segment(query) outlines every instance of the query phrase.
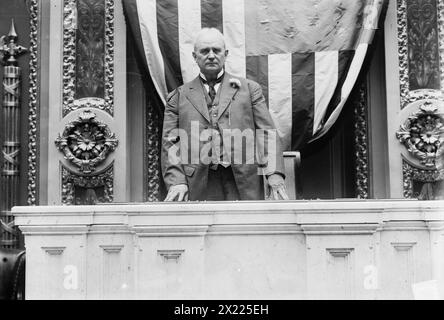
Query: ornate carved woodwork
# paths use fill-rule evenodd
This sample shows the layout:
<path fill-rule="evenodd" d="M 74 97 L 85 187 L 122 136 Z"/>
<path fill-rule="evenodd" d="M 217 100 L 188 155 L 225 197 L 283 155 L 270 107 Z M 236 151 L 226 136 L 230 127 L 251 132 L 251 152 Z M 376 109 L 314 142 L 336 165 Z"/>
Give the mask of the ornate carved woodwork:
<path fill-rule="evenodd" d="M 410 115 L 405 123 L 400 128 L 396 135 L 400 142 L 404 144 L 407 149 L 415 158 L 419 160 L 420 164 L 430 169 L 434 169 L 440 148 L 444 138 L 444 119 L 438 110 L 438 106 L 435 105 L 432 100 L 425 100 L 420 106 L 418 111 Z"/>
<path fill-rule="evenodd" d="M 437 12 L 438 34 L 438 44 L 439 50 L 438 48 L 439 56 L 439 65 L 440 73 L 439 71 L 440 79 L 440 88 L 444 88 L 444 72 L 441 71 L 444 70 L 444 38 L 441 36 L 444 35 L 444 2 L 442 1 L 437 1 Z"/>
<path fill-rule="evenodd" d="M 109 128 L 106 124 L 101 122 L 96 119 L 96 115 L 89 108 L 80 113 L 78 119 L 67 124 L 63 132 L 55 141 L 57 148 L 63 153 L 65 158 L 78 167 L 82 174 L 88 174 L 96 170 L 97 166 L 106 159 L 110 152 L 114 151 L 118 144 L 118 140 L 115 138 L 115 134 L 111 132 Z"/>
<path fill-rule="evenodd" d="M 147 120 L 147 133 L 146 137 L 147 143 L 147 151 L 146 160 L 148 169 L 147 172 L 147 201 L 151 202 L 160 201 L 160 183 L 161 179 L 160 158 L 160 123 L 159 118 L 156 112 L 150 103 L 148 103 Z"/>
<path fill-rule="evenodd" d="M 440 89 L 444 87 L 444 73 L 440 71 L 444 68 L 442 68 L 444 55 L 444 37 L 440 35 L 444 29 L 444 5 L 439 0 L 437 5 L 435 0 L 397 0 L 398 51 L 399 65 L 399 79 L 400 87 L 401 109 L 405 108 L 409 104 L 415 101 L 423 99 L 442 99 L 443 95 Z M 433 15 L 433 23 L 427 19 Z M 423 61 L 428 58 L 431 61 Z M 438 77 L 438 86 L 437 82 L 436 77 Z M 429 12 L 433 9 L 433 13 Z"/>
<path fill-rule="evenodd" d="M 28 205 L 36 205 L 38 201 L 37 198 L 38 172 L 38 166 L 37 162 L 38 156 L 38 142 L 37 138 L 39 129 L 38 120 L 39 107 L 38 64 L 39 48 L 38 50 L 39 27 L 40 14 L 39 11 L 40 7 L 39 0 L 29 0 L 30 18 L 30 48 L 29 83 L 28 128 L 28 184 Z"/>
<path fill-rule="evenodd" d="M 111 202 L 113 198 L 113 164 L 109 165 L 106 170 L 97 175 L 99 167 L 117 146 L 118 142 L 107 121 L 103 122 L 97 119 L 94 109 L 100 109 L 114 117 L 114 0 L 64 0 L 63 25 L 63 97 L 62 114 L 64 119 L 74 111 L 78 114 L 76 120 L 68 122 L 64 121 L 64 130 L 55 141 L 56 146 L 74 167 L 68 168 L 62 165 L 62 204 L 94 204 L 98 202 Z"/>
<path fill-rule="evenodd" d="M 93 175 L 84 175 L 76 173 L 61 165 L 62 173 L 62 204 L 67 205 L 91 205 L 99 203 L 108 203 L 113 201 L 114 164 L 111 165 L 100 173 Z"/>
<path fill-rule="evenodd" d="M 103 0 L 77 0 L 77 18 L 76 41 L 76 76 L 75 81 L 76 85 L 75 96 L 76 99 L 91 97 L 104 98 L 104 88 L 105 84 L 104 73 L 104 65 L 105 47 L 104 49 L 105 4 Z"/>
<path fill-rule="evenodd" d="M 437 164 L 442 161 L 443 123 L 442 110 L 434 107 L 444 101 L 443 89 L 444 79 L 443 65 L 444 49 L 444 5 L 442 1 L 430 0 L 397 0 L 398 49 L 400 77 L 401 114 L 409 112 L 408 116 L 401 120 L 400 129 L 395 135 L 404 146 L 401 151 L 403 158 L 403 181 L 404 197 L 409 198 L 431 199 L 437 197 L 437 191 L 440 187 L 443 177 L 443 171 Z"/>
<path fill-rule="evenodd" d="M 444 124 L 444 102 L 437 100 L 419 100 L 407 106 L 406 111 L 413 110 L 417 110 L 410 113 L 398 132 L 397 136 L 400 142 L 404 144 L 403 157 L 403 179 L 404 197 L 409 198 L 418 198 L 423 200 L 438 199 L 442 199 L 444 195 L 444 160 L 443 156 Z"/>
<path fill-rule="evenodd" d="M 432 199 L 437 199 L 441 197 L 439 193 L 443 194 L 442 184 L 444 176 L 444 143 L 444 102 L 439 100 L 420 100 L 409 104 L 401 114 L 409 112 L 408 115 L 396 135 L 398 139 L 403 145 L 401 152 L 403 157 L 403 181 L 404 197 L 409 198 Z"/>
<path fill-rule="evenodd" d="M 114 96 L 114 0 L 64 0 L 64 23 L 63 40 L 64 44 L 63 59 L 63 117 L 85 104 L 83 98 L 88 98 L 89 107 L 94 107 L 105 111 L 112 116 L 114 112 L 113 106 Z"/>
<path fill-rule="evenodd" d="M 20 94 L 21 68 L 17 66 L 17 57 L 28 50 L 17 44 L 18 37 L 15 28 L 13 20 L 8 35 L 0 37 L 0 50 L 2 63 L 4 64 L 3 71 L 3 97 L 2 108 L 3 114 L 1 127 L 3 139 L 2 148 L 2 157 L 0 183 L 0 234 L 1 232 L 0 244 L 5 247 L 15 247 L 18 241 L 19 232 L 14 226 L 13 216 L 10 212 L 12 207 L 18 205 L 20 171 L 19 173 L 19 159 L 21 143 L 20 138 Z"/>
<path fill-rule="evenodd" d="M 437 5 L 436 0 L 418 0 L 414 1 L 407 1 L 407 24 L 408 44 L 409 90 L 424 89 L 439 89 L 440 85 L 438 33 L 437 14 Z"/>
<path fill-rule="evenodd" d="M 363 82 L 357 91 L 354 104 L 355 104 L 354 112 L 355 120 L 355 147 L 356 169 L 356 192 L 357 198 L 367 199 L 369 196 L 369 168 L 368 147 L 369 149 L 368 140 L 368 135 L 367 98 L 367 89 L 366 82 Z"/>
<path fill-rule="evenodd" d="M 398 46 L 399 68 L 400 95 L 401 101 L 401 109 L 405 106 L 408 100 L 409 92 L 409 85 L 408 62 L 408 47 L 407 43 L 408 39 L 407 26 L 407 0 L 397 0 L 397 15 L 398 37 Z"/>
<path fill-rule="evenodd" d="M 444 190 L 443 186 L 444 176 L 444 170 L 430 170 L 420 169 L 415 167 L 410 164 L 405 160 L 403 160 L 403 176 L 404 198 L 417 198 L 425 200 L 440 199 L 444 199 Z M 429 188 L 433 189 L 430 192 L 425 189 Z"/>

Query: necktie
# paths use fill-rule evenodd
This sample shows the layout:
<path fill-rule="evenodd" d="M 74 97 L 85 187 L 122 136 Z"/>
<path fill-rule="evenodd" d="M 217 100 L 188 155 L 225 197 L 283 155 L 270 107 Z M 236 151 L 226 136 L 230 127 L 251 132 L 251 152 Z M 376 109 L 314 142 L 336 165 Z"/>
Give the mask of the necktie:
<path fill-rule="evenodd" d="M 209 88 L 209 92 L 208 92 L 212 102 L 213 102 L 216 95 L 216 92 L 214 87 L 216 83 L 212 82 L 213 83 L 208 83 Z"/>
<path fill-rule="evenodd" d="M 218 78 L 214 81 L 207 81 L 205 78 L 204 80 L 201 76 L 201 79 L 203 83 L 208 85 L 209 87 L 209 92 L 208 92 L 210 99 L 211 97 L 211 102 L 212 100 L 213 102 L 216 95 L 215 85 L 218 83 L 221 83 L 223 78 L 223 74 L 222 76 Z"/>

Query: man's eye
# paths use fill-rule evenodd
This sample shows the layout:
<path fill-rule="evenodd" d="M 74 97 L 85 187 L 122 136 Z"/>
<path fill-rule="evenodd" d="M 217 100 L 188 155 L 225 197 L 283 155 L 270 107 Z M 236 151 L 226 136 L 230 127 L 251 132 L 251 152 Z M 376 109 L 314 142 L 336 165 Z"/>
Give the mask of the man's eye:
<path fill-rule="evenodd" d="M 203 53 L 205 55 L 209 53 L 209 50 L 202 50 L 200 51 L 202 55 Z"/>

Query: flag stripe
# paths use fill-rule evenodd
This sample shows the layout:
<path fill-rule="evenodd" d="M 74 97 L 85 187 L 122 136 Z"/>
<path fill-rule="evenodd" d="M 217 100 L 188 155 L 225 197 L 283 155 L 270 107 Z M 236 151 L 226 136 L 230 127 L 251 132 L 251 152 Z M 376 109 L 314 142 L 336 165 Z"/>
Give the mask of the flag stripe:
<path fill-rule="evenodd" d="M 159 46 L 163 57 L 165 57 L 164 64 L 165 76 L 168 92 L 172 91 L 178 86 L 183 84 L 182 76 L 180 70 L 181 70 L 179 49 L 178 20 L 178 10 L 177 3 L 179 0 L 160 0 L 156 2 L 157 24 L 157 34 Z M 138 3 L 142 4 L 145 0 L 143 0 Z M 147 0 L 151 2 L 156 0 Z"/>
<path fill-rule="evenodd" d="M 222 0 L 201 0 L 201 20 L 202 28 L 206 27 L 207 28 L 216 28 L 223 33 Z"/>
<path fill-rule="evenodd" d="M 306 141 L 312 137 L 314 112 L 314 65 L 314 53 L 292 53 L 292 63 L 291 67 L 292 71 L 292 93 L 293 97 L 292 104 L 292 117 L 293 121 L 292 126 L 292 150 L 299 150 L 300 146 L 303 146 Z"/>
<path fill-rule="evenodd" d="M 250 56 L 246 58 L 246 76 L 247 78 L 257 82 L 261 85 L 266 102 L 269 107 L 268 90 L 269 92 L 268 83 L 268 58 L 267 54 L 262 56 Z"/>
<path fill-rule="evenodd" d="M 192 57 L 192 53 L 194 50 L 194 42 L 196 34 L 201 30 L 201 5 L 200 0 L 186 0 L 188 1 L 178 0 L 179 42 L 181 72 L 184 83 L 191 81 L 199 74 L 199 68 Z"/>
<path fill-rule="evenodd" d="M 334 94 L 330 102 L 326 112 L 324 115 L 324 126 L 326 121 L 337 107 L 340 104 L 342 87 L 347 77 L 348 72 L 354 56 L 354 51 L 350 50 L 340 51 L 338 57 L 338 79 Z M 314 132 L 314 136 L 315 134 L 318 132 Z"/>
<path fill-rule="evenodd" d="M 355 52 L 351 51 L 348 51 L 349 53 L 354 54 L 348 69 L 344 74 L 346 74 L 345 80 L 340 87 L 341 92 L 337 95 L 340 96 L 340 101 L 335 108 L 328 117 L 323 128 L 310 142 L 319 138 L 325 134 L 331 127 L 337 119 L 355 83 L 358 76 L 367 51 L 368 44 L 360 44 Z"/>
<path fill-rule="evenodd" d="M 359 45 L 357 49 L 353 53 L 353 59 L 351 59 L 351 63 L 347 71 L 347 76 L 342 86 L 341 95 L 341 99 L 347 99 L 355 83 L 361 69 L 364 59 L 366 55 L 368 44 L 364 43 Z"/>
<path fill-rule="evenodd" d="M 322 122 L 330 101 L 334 93 L 336 85 L 338 81 L 338 51 L 323 51 L 315 53 L 315 78 L 314 91 L 315 89 L 314 98 L 314 108 L 313 133 L 316 133 L 321 126 Z"/>
<path fill-rule="evenodd" d="M 292 118 L 292 78 L 291 74 L 292 58 L 292 54 L 276 54 L 268 56 L 269 102 L 269 111 L 280 136 L 284 150 L 289 150 L 291 146 Z"/>
<path fill-rule="evenodd" d="M 226 61 L 226 68 L 227 72 L 240 77 L 246 77 L 246 63 L 245 40 L 245 7 L 244 0 L 223 0 L 223 32 L 225 36 L 226 47 L 229 48 L 229 54 Z"/>
<path fill-rule="evenodd" d="M 164 104 L 168 91 L 164 75 L 165 75 L 163 54 L 160 49 L 158 41 L 157 32 L 156 5 L 155 0 L 137 0 L 137 12 L 139 20 L 141 41 L 143 44 L 144 54 L 152 81 Z"/>
<path fill-rule="evenodd" d="M 140 53 L 142 52 L 145 53 L 145 49 L 142 36 L 142 29 L 145 29 L 145 33 L 147 28 L 143 20 L 144 20 L 143 16 L 139 17 L 142 13 L 139 12 L 139 10 L 144 9 L 137 2 L 141 0 L 126 0 L 125 4 L 123 8 L 126 17 L 130 17 L 126 21 L 130 29 L 129 35 L 130 37 L 130 41 L 133 41 L 137 48 L 137 52 Z M 148 68 L 146 68 L 148 65 L 147 56 L 146 54 L 140 54 L 139 58 L 140 57 L 143 61 L 143 65 L 145 68 L 145 72 L 149 72 Z M 141 28 L 142 23 L 145 27 Z M 164 60 L 160 55 L 160 59 Z M 155 38 L 157 41 L 157 36 Z"/>

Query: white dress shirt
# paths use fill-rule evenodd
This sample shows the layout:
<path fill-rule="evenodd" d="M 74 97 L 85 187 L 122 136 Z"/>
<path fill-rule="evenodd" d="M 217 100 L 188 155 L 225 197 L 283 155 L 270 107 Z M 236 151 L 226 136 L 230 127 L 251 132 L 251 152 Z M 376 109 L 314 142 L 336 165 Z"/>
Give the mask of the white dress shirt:
<path fill-rule="evenodd" d="M 219 88 L 221 84 L 221 82 L 214 84 L 214 86 L 215 92 L 217 93 Z M 224 69 L 223 69 L 218 73 L 217 78 L 218 80 L 224 73 Z M 208 94 L 209 90 L 209 85 L 206 83 L 203 84 Z M 206 81 L 208 81 L 207 80 L 204 74 L 200 72 L 200 77 Z"/>

